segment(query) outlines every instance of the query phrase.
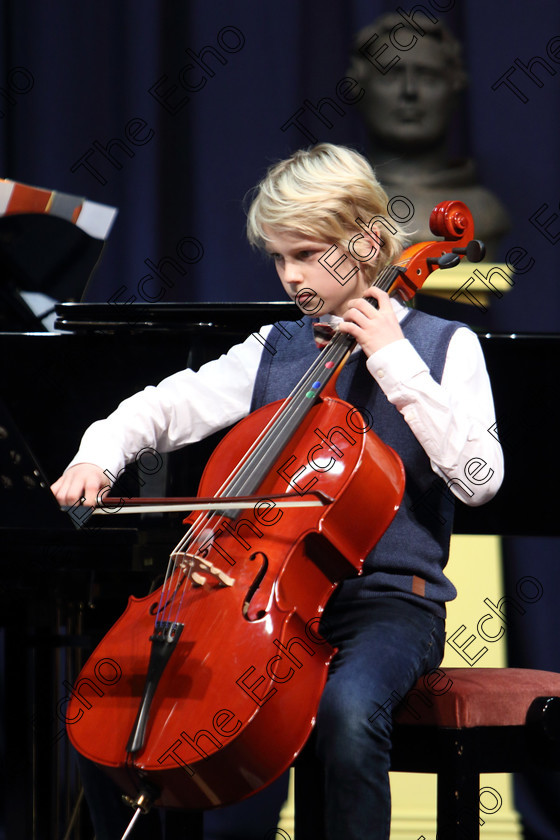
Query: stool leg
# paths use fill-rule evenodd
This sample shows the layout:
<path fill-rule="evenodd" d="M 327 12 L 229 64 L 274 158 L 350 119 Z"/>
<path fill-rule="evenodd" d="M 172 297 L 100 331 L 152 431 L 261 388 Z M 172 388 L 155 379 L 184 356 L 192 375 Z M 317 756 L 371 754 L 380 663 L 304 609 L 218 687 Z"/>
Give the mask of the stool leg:
<path fill-rule="evenodd" d="M 476 749 L 471 732 L 466 733 L 454 731 L 446 733 L 445 756 L 444 763 L 438 775 L 437 786 L 437 840 L 479 840 L 479 791 L 480 779 L 475 760 Z"/>

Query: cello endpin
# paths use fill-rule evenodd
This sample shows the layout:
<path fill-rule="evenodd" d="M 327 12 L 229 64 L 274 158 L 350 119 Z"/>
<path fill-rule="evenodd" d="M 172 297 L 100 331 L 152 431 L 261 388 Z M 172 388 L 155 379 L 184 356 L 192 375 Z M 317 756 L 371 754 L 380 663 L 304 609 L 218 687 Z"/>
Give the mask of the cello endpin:
<path fill-rule="evenodd" d="M 121 839 L 126 840 L 129 836 L 138 818 L 142 814 L 147 814 L 156 798 L 157 794 L 156 789 L 143 789 L 134 797 L 123 794 L 122 801 L 126 804 L 135 809 L 135 812 Z"/>
<path fill-rule="evenodd" d="M 121 840 L 125 840 L 129 837 L 132 830 L 137 819 L 143 812 L 142 808 L 138 807 L 135 812 L 121 839 Z M 130 802 L 126 803 L 130 805 Z"/>

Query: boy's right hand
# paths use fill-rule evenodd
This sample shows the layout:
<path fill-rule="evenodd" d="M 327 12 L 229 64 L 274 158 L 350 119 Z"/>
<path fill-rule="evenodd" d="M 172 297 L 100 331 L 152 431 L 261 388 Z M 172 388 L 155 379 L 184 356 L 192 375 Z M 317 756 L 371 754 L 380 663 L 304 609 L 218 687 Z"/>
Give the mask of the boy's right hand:
<path fill-rule="evenodd" d="M 100 490 L 108 486 L 108 480 L 106 475 L 100 467 L 89 463 L 79 463 L 70 468 L 50 487 L 60 505 L 72 506 L 85 496 L 85 505 L 93 507 L 97 504 L 97 496 Z"/>

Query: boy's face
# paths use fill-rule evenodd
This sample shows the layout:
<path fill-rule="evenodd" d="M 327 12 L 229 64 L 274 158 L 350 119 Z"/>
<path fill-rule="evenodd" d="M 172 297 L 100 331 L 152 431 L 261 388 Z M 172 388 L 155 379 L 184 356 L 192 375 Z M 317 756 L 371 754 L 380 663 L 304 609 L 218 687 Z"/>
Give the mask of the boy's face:
<path fill-rule="evenodd" d="M 351 258 L 343 248 L 337 248 L 326 258 L 331 270 L 325 266 L 325 256 L 333 247 L 332 243 L 325 242 L 293 232 L 278 231 L 267 228 L 266 233 L 268 239 L 266 250 L 272 256 L 281 282 L 289 297 L 294 300 L 304 314 L 319 317 L 327 313 L 343 316 L 349 300 L 362 296 L 369 283 L 366 276 L 359 263 Z M 344 255 L 345 259 L 337 265 Z"/>

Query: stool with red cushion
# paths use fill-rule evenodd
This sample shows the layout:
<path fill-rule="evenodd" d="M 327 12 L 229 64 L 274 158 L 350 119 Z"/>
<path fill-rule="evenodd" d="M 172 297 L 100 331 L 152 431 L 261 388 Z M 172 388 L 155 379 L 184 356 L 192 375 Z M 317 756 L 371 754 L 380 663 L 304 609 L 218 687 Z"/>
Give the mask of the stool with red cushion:
<path fill-rule="evenodd" d="M 419 680 L 396 710 L 392 768 L 399 771 L 437 773 L 437 818 L 438 840 L 476 840 L 479 836 L 479 774 L 483 773 L 523 771 L 536 766 L 560 771 L 560 674 L 536 670 L 509 668 L 456 668 L 444 669 L 440 667 Z"/>
<path fill-rule="evenodd" d="M 560 674 L 536 670 L 507 668 L 445 668 L 440 667 L 421 678 L 401 702 L 395 697 L 393 749 L 391 759 L 391 770 L 437 774 L 437 840 L 477 840 L 479 836 L 479 773 L 523 771 L 536 766 L 560 771 Z M 295 811 L 295 840 L 322 840 L 324 833 L 321 816 L 322 786 L 311 742 L 296 762 Z"/>

